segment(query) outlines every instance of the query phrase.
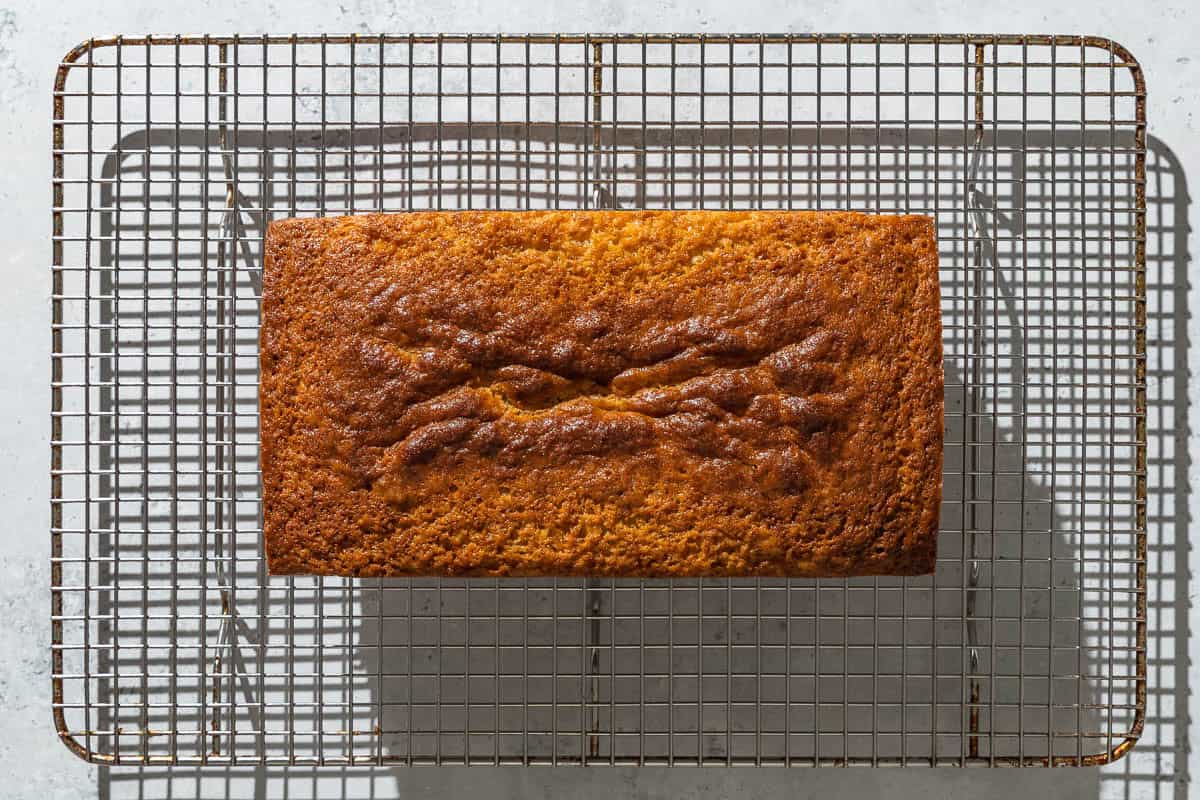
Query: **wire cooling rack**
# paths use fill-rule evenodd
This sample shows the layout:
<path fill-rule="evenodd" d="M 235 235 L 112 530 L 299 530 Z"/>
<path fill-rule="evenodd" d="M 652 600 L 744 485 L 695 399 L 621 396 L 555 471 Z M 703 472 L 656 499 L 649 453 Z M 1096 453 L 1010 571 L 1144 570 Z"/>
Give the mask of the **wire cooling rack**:
<path fill-rule="evenodd" d="M 1146 468 L 1145 89 L 1138 63 L 1117 43 L 1094 37 L 814 35 L 164 36 L 90 39 L 62 59 L 54 94 L 52 517 L 53 709 L 60 737 L 76 753 L 98 763 L 465 764 L 1099 764 L 1126 753 L 1141 732 L 1146 696 Z M 837 580 L 359 580 L 267 577 L 262 556 L 257 440 L 257 302 L 262 234 L 269 218 L 430 208 L 847 208 L 932 214 L 939 227 L 946 376 L 946 454 L 938 568 L 935 577 Z"/>

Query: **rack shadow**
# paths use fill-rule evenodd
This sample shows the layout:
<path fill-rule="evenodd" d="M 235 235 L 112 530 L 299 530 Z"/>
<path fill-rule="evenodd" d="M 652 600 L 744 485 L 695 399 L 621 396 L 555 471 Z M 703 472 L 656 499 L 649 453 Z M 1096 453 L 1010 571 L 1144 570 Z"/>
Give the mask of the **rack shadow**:
<path fill-rule="evenodd" d="M 195 505 L 98 503 L 99 526 L 133 532 L 95 534 L 97 587 L 131 584 L 128 592 L 98 590 L 98 644 L 108 646 L 155 614 L 190 608 L 177 582 L 196 580 L 195 626 L 175 629 L 199 642 L 187 655 L 207 678 L 190 690 L 198 736 L 209 745 L 200 699 L 214 690 L 245 731 L 210 737 L 228 753 L 283 746 L 287 738 L 256 740 L 248 731 L 294 723 L 296 717 L 255 691 L 282 667 L 281 636 L 302 636 L 304 671 L 347 678 L 314 726 L 353 732 L 328 737 L 344 753 L 362 736 L 367 756 L 440 752 L 447 761 L 495 751 L 505 759 L 526 760 L 532 745 L 528 717 L 500 724 L 500 713 L 530 708 L 530 680 L 506 689 L 499 678 L 518 674 L 499 660 L 508 651 L 550 658 L 553 690 L 571 698 L 542 722 L 566 732 L 532 739 L 535 751 L 603 762 L 645 754 L 647 731 L 658 735 L 662 758 L 722 761 L 763 756 L 763 736 L 740 736 L 764 711 L 763 642 L 791 638 L 770 670 L 812 679 L 778 688 L 809 699 L 787 703 L 768 755 L 831 760 L 867 753 L 913 759 L 965 756 L 974 733 L 1013 732 L 1017 739 L 984 741 L 982 755 L 1064 755 L 1112 740 L 1100 732 L 1113 696 L 1102 672 L 1114 662 L 1087 657 L 1091 621 L 1131 612 L 1112 591 L 1092 606 L 1078 555 L 1091 546 L 1067 535 L 1088 527 L 1089 503 L 1045 485 L 1046 462 L 1012 424 L 1012 408 L 1039 401 L 999 377 L 1019 360 L 1031 370 L 1030 344 L 1052 353 L 1056 343 L 1012 316 L 999 275 L 1014 271 L 1013 252 L 985 240 L 998 270 L 971 264 L 964 248 L 970 137 L 905 130 L 906 153 L 854 153 L 881 141 L 899 150 L 901 132 L 853 131 L 840 147 L 797 132 L 675 132 L 668 140 L 607 129 L 600 161 L 617 205 L 777 205 L 930 209 L 949 243 L 950 320 L 982 313 L 983 324 L 950 323 L 947 350 L 947 507 L 937 580 L 692 582 L 603 582 L 525 582 L 511 592 L 492 581 L 268 582 L 258 558 L 253 400 L 256 344 L 255 271 L 264 217 L 295 213 L 417 206 L 585 206 L 590 196 L 590 131 L 578 126 L 503 126 L 499 138 L 445 125 L 388 128 L 380 135 L 331 129 L 297 149 L 294 137 L 239 132 L 233 144 L 238 196 L 248 206 L 224 266 L 212 267 L 227 181 L 219 157 L 191 160 L 182 154 L 215 151 L 216 132 L 154 130 L 127 137 L 106 163 L 102 251 L 101 318 L 117 341 L 132 331 L 122 355 L 95 358 L 102 380 L 121 376 L 126 391 L 100 392 L 100 463 L 112 476 L 97 494 L 166 497 L 160 476 L 176 472 L 174 488 L 206 495 Z M 1151 139 L 1147 201 L 1152 246 L 1146 262 L 1149 309 L 1150 615 L 1174 612 L 1174 629 L 1151 625 L 1152 685 L 1147 708 L 1186 709 L 1187 426 L 1186 185 L 1170 148 Z M 617 711 L 641 701 L 646 681 L 626 684 L 625 635 L 645 649 L 623 622 L 656 615 L 656 597 L 690 630 L 688 644 L 666 646 L 673 672 L 694 677 L 681 697 L 667 686 L 666 714 L 646 722 L 619 719 Z M 1015 232 L 1039 223 L 1004 216 L 1005 209 L 1028 207 L 1032 186 L 1080 186 L 1082 165 L 1001 163 L 1001 154 L 1030 144 L 1000 135 L 986 176 L 988 227 Z M 154 674 L 180 668 L 181 647 L 168 659 L 116 647 L 100 651 L 98 673 Z M 403 651 L 418 635 L 411 617 L 451 644 L 422 665 Z M 1183 751 L 1181 742 L 1143 742 L 1123 767 L 1126 784 L 1139 781 L 1147 744 L 1160 760 Z M 880 633 L 898 657 L 900 680 L 881 703 L 878 673 Z M 180 458 L 119 442 L 122 430 L 128 442 L 201 442 L 184 477 Z M 168 199 L 176 208 L 189 182 L 195 184 L 195 211 L 165 222 L 142 211 Z M 1053 220 L 1036 238 L 1087 240 L 1095 222 Z M 181 318 L 168 296 L 201 300 L 182 312 L 197 330 L 159 337 L 156 325 Z M 1070 361 L 1041 384 L 1062 387 L 1104 370 Z M 979 590 L 969 590 L 966 527 L 984 547 Z M 138 345 L 199 356 L 194 367 L 141 358 Z M 109 703 L 97 730 L 150 723 Z M 1054 449 L 1052 475 L 1087 472 L 1089 455 L 1061 455 Z M 740 697 L 709 689 L 706 678 L 757 677 Z M 212 671 L 210 656 L 241 639 L 243 657 Z M 224 427 L 198 411 L 230 390 Z M 1021 300 L 1060 288 L 1024 274 Z M 159 187 L 151 153 L 178 148 Z M 151 243 L 162 226 L 177 227 L 191 245 Z M 744 598 L 766 622 L 734 629 Z M 415 181 L 414 160 L 440 164 L 441 177 Z M 982 329 L 996 351 L 971 353 L 967 334 Z M 219 517 L 227 533 L 219 556 L 205 524 Z M 166 378 L 198 392 L 135 390 Z M 1089 143 L 1059 132 L 1052 147 L 1069 153 Z M 997 564 L 1025 563 L 1019 592 Z M 475 705 L 496 716 L 468 737 Z M 101 678 L 95 688 L 106 699 L 130 690 Z M 982 311 L 968 300 L 981 277 L 989 294 Z M 408 712 L 409 699 L 431 699 L 424 721 Z M 462 721 L 447 738 L 437 731 L 446 711 Z M 228 608 L 243 619 L 243 627 L 219 633 Z M 470 647 L 471 630 L 494 628 L 494 639 Z M 1083 432 L 1056 419 L 1050 439 Z M 967 603 L 972 594 L 978 611 L 975 634 L 969 632 Z M 873 621 L 859 641 L 847 619 Z M 756 650 L 755 671 L 733 661 Z M 1019 639 L 1015 655 L 998 644 L 1011 634 Z M 1036 648 L 1046 655 L 1035 671 L 1026 660 Z M 977 728 L 967 708 L 978 685 Z M 451 675 L 419 686 L 408 676 Z M 1070 207 L 1072 195 L 1050 187 L 1049 194 Z M 210 569 L 219 560 L 230 570 L 221 582 Z M 229 363 L 219 381 L 210 354 Z M 1055 663 L 1059 651 L 1074 654 L 1071 666 Z M 1060 723 L 1075 735 L 1052 741 Z M 987 385 L 970 373 L 983 361 Z M 216 584 L 244 587 L 223 597 Z M 496 679 L 469 689 L 472 676 Z M 1030 706 L 1045 720 L 1024 720 Z M 538 624 L 555 608 L 555 625 Z M 101 783 L 125 780 L 105 771 Z M 995 481 L 1009 471 L 1020 481 Z"/>

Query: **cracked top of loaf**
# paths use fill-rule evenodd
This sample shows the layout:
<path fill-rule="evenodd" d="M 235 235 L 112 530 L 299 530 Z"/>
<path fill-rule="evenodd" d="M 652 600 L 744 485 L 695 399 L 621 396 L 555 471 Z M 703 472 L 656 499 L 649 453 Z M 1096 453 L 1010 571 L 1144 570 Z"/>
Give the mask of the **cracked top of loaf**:
<path fill-rule="evenodd" d="M 271 572 L 349 575 L 831 576 L 929 573 L 934 567 L 942 479 L 943 371 L 936 245 L 932 221 L 925 217 L 813 212 L 616 211 L 480 212 L 386 214 L 274 221 L 267 235 L 263 281 L 260 396 L 265 547 Z"/>

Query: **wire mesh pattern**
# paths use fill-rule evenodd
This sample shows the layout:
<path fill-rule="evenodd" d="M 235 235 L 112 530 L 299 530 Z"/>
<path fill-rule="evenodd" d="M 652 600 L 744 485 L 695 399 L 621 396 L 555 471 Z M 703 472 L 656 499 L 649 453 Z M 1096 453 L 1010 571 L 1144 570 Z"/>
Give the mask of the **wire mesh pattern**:
<path fill-rule="evenodd" d="M 62 739 L 81 756 L 104 763 L 459 764 L 1097 764 L 1121 756 L 1140 735 L 1146 698 L 1146 474 L 1145 89 L 1137 62 L 1117 43 L 1089 37 L 788 35 L 410 36 L 130 37 L 88 41 L 65 56 L 56 81 L 54 126 L 52 580 L 54 713 Z M 262 559 L 257 439 L 258 268 L 265 222 L 280 217 L 418 208 L 852 208 L 933 215 L 939 231 L 946 376 L 946 454 L 938 568 L 935 577 L 831 580 L 270 579 Z"/>

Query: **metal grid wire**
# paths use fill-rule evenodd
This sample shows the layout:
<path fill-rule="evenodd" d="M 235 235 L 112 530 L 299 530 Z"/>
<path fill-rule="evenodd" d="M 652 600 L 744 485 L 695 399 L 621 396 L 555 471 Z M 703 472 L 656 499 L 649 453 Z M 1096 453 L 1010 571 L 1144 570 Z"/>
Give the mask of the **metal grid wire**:
<path fill-rule="evenodd" d="M 85 42 L 62 60 L 54 97 L 52 588 L 54 712 L 62 740 L 84 758 L 106 763 L 1069 764 L 1100 764 L 1124 754 L 1140 734 L 1146 698 L 1145 89 L 1137 62 L 1113 41 L 1072 36 L 499 36 L 423 36 L 121 37 Z M 257 429 L 258 264 L 269 218 L 432 208 L 597 208 L 848 208 L 933 215 L 940 238 L 946 380 L 944 499 L 936 576 L 840 580 L 269 579 L 262 558 Z"/>

